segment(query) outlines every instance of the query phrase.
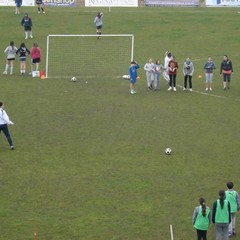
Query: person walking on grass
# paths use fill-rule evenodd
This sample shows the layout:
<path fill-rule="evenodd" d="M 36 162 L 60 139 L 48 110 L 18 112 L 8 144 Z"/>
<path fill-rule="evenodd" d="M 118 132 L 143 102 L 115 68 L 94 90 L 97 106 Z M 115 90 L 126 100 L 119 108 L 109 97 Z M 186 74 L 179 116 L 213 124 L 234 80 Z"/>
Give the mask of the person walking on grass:
<path fill-rule="evenodd" d="M 4 72 L 3 73 L 4 75 L 8 74 L 8 69 L 10 65 L 10 75 L 14 74 L 13 73 L 13 70 L 14 64 L 17 48 L 15 46 L 13 41 L 11 41 L 9 46 L 7 46 L 5 50 L 4 51 L 4 52 L 7 56 L 7 58 Z"/>
<path fill-rule="evenodd" d="M 211 219 L 210 216 L 210 209 L 207 205 L 206 207 L 206 202 L 204 198 L 200 198 L 199 201 L 200 205 L 195 208 L 193 213 L 193 217 L 192 219 L 193 225 L 197 232 L 197 240 L 207 240 L 207 233 Z"/>
<path fill-rule="evenodd" d="M 37 43 L 35 42 L 32 47 L 30 51 L 31 61 L 31 73 L 30 71 L 29 75 L 32 75 L 32 72 L 35 71 L 39 71 L 39 67 L 41 60 L 41 49 L 39 48 Z M 35 70 L 34 68 L 35 65 Z"/>
<path fill-rule="evenodd" d="M 184 86 L 183 91 L 187 90 L 187 83 L 189 80 L 189 90 L 192 91 L 192 78 L 194 71 L 194 66 L 192 62 L 189 57 L 188 57 L 184 63 L 183 68 L 184 82 Z"/>
<path fill-rule="evenodd" d="M 144 66 L 144 70 L 146 71 L 147 85 L 149 90 L 153 89 L 153 84 L 155 76 L 155 64 L 154 64 L 152 59 L 150 58 L 146 64 Z"/>
<path fill-rule="evenodd" d="M 154 81 L 154 90 L 160 89 L 160 84 L 161 74 L 161 70 L 164 70 L 164 66 L 161 63 L 159 59 L 157 60 L 156 61 L 154 69 L 155 74 Z"/>
<path fill-rule="evenodd" d="M 209 56 L 207 61 L 204 65 L 205 75 L 206 85 L 206 89 L 204 90 L 208 91 L 208 90 L 212 91 L 213 74 L 213 70 L 216 69 L 216 66 L 214 62 L 213 61 L 211 56 Z"/>
<path fill-rule="evenodd" d="M 41 10 L 43 14 L 45 14 L 44 7 L 43 9 L 43 4 L 42 0 L 36 0 L 36 2 L 38 9 L 38 14 L 42 13 L 41 12 Z"/>
<path fill-rule="evenodd" d="M 229 237 L 235 236 L 236 234 L 236 214 L 240 209 L 240 203 L 239 196 L 238 192 L 233 189 L 234 185 L 233 182 L 228 182 L 226 185 L 228 189 L 225 191 L 226 197 L 226 198 L 229 202 L 231 207 L 231 224 L 230 222 L 228 231 Z"/>
<path fill-rule="evenodd" d="M 225 192 L 224 190 L 220 190 L 219 193 L 219 199 L 214 202 L 212 212 L 212 221 L 215 225 L 216 236 L 216 240 L 228 240 L 228 231 L 229 225 L 231 222 L 231 207 L 229 202 L 226 198 Z"/>
<path fill-rule="evenodd" d="M 22 0 L 15 0 L 16 9 L 15 10 L 15 14 L 20 14 L 20 9 L 22 4 Z"/>
<path fill-rule="evenodd" d="M 30 17 L 29 18 L 28 13 L 25 13 L 23 18 L 21 22 L 21 24 L 24 28 L 25 34 L 25 39 L 26 39 L 30 38 L 28 37 L 33 38 L 32 31 L 32 21 Z"/>
<path fill-rule="evenodd" d="M 223 60 L 221 63 L 220 70 L 220 75 L 224 76 L 223 77 L 223 89 L 225 90 L 230 89 L 230 81 L 231 75 L 233 72 L 233 68 L 231 60 L 229 59 L 227 55 L 224 55 Z"/>
<path fill-rule="evenodd" d="M 139 63 L 138 65 L 136 61 L 132 61 L 131 64 L 131 66 L 129 68 L 130 84 L 130 93 L 132 94 L 136 94 L 135 87 L 135 86 L 137 79 L 138 75 L 137 73 L 137 69 L 141 67 L 140 66 Z"/>
<path fill-rule="evenodd" d="M 102 12 L 98 12 L 94 20 L 94 21 L 96 28 L 96 34 L 99 36 L 96 38 L 100 39 L 100 35 L 102 34 L 102 28 L 103 24 L 102 17 L 103 19 L 103 14 Z"/>
<path fill-rule="evenodd" d="M 172 54 L 168 51 L 166 51 L 165 54 L 164 64 L 165 72 L 164 70 L 163 75 L 164 78 L 167 82 L 168 85 L 170 80 L 168 70 L 168 65 L 171 60 L 171 58 Z"/>
<path fill-rule="evenodd" d="M 12 125 L 14 124 L 9 118 L 9 117 L 4 109 L 4 105 L 3 102 L 0 102 L 0 134 L 2 130 L 5 135 L 10 146 L 10 149 L 13 150 L 14 150 L 14 148 L 12 140 L 8 129 L 8 125 Z"/>
<path fill-rule="evenodd" d="M 173 91 L 177 91 L 176 86 L 176 82 L 177 70 L 179 66 L 178 67 L 178 62 L 176 61 L 174 56 L 172 56 L 170 61 L 168 65 L 168 71 L 170 80 L 169 85 L 168 91 L 172 90 L 173 88 Z"/>
<path fill-rule="evenodd" d="M 17 56 L 19 53 L 20 67 L 20 75 L 24 75 L 26 72 L 26 58 L 28 54 L 29 56 L 30 52 L 27 48 L 26 49 L 25 43 L 21 43 L 20 47 L 19 48 L 16 52 Z"/>

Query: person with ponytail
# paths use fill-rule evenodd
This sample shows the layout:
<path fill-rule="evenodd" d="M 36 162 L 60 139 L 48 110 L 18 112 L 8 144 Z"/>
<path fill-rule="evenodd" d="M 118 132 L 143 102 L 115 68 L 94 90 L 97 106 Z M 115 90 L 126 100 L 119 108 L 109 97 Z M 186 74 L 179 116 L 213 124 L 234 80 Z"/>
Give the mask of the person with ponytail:
<path fill-rule="evenodd" d="M 207 205 L 206 207 L 206 202 L 204 198 L 200 198 L 199 201 L 200 205 L 194 208 L 193 217 L 192 219 L 193 225 L 197 232 L 197 240 L 207 240 L 207 231 L 209 227 L 210 221 L 210 209 Z"/>
<path fill-rule="evenodd" d="M 212 214 L 212 221 L 215 225 L 216 236 L 216 240 L 228 240 L 228 229 L 229 225 L 231 222 L 231 209 L 229 201 L 226 198 L 225 192 L 224 190 L 220 190 L 219 193 L 219 199 L 216 200 L 213 205 Z"/>

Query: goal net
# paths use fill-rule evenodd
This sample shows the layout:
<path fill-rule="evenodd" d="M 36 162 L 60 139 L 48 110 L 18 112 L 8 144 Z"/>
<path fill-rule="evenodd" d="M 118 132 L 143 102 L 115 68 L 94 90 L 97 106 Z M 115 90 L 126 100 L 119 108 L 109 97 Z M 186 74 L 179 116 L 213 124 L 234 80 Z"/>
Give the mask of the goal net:
<path fill-rule="evenodd" d="M 134 50 L 134 35 L 130 34 L 103 34 L 98 40 L 97 35 L 47 35 L 47 42 L 46 65 L 46 77 L 51 78 L 67 78 L 72 76 L 81 77 L 118 77 L 128 73 L 128 69 L 133 58 Z"/>

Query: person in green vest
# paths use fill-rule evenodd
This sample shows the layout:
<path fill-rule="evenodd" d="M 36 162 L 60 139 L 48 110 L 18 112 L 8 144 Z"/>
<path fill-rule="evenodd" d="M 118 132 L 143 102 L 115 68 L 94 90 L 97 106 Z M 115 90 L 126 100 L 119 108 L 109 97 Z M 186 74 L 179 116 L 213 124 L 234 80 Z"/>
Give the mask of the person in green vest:
<path fill-rule="evenodd" d="M 228 240 L 228 231 L 229 223 L 231 223 L 231 207 L 229 202 L 226 198 L 225 192 L 224 190 L 220 190 L 219 193 L 219 199 L 214 202 L 212 212 L 212 221 L 215 225 L 216 236 L 216 240 Z"/>
<path fill-rule="evenodd" d="M 239 196 L 238 192 L 237 192 L 233 189 L 234 185 L 233 182 L 229 182 L 226 184 L 228 189 L 225 191 L 226 197 L 226 199 L 230 202 L 231 210 L 231 224 L 230 222 L 228 231 L 229 237 L 236 235 L 236 214 L 240 209 L 240 205 Z"/>
<path fill-rule="evenodd" d="M 194 208 L 193 217 L 192 219 L 193 225 L 197 232 L 197 240 L 207 240 L 207 231 L 209 227 L 210 221 L 210 209 L 207 205 L 206 207 L 206 202 L 204 198 L 200 198 L 199 201 L 200 205 Z"/>

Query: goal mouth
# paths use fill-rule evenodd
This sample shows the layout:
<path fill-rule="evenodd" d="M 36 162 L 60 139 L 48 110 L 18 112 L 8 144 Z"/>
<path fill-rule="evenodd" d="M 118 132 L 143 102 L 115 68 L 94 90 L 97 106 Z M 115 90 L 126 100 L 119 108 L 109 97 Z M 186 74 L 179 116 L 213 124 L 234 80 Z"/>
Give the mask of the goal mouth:
<path fill-rule="evenodd" d="M 46 70 L 46 78 L 68 78 L 72 76 L 88 78 L 100 77 L 103 78 L 117 78 L 127 72 L 131 61 L 133 60 L 134 48 L 134 34 L 102 34 L 98 40 L 99 35 L 94 34 L 76 35 L 51 34 L 47 36 Z"/>

